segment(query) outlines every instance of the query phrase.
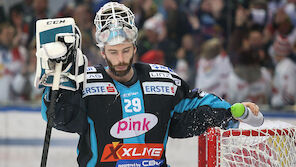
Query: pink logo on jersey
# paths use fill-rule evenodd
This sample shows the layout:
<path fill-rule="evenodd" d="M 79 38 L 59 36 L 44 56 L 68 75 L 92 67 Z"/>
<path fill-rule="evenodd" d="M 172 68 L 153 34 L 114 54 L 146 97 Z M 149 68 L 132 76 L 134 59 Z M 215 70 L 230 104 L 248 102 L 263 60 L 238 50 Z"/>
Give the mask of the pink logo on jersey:
<path fill-rule="evenodd" d="M 147 132 L 153 128 L 157 123 L 158 122 L 158 118 L 154 115 L 149 113 L 141 113 L 143 114 L 139 114 L 128 117 L 121 120 L 115 123 L 112 127 L 110 131 L 110 133 L 113 137 L 118 138 L 129 138 L 133 137 L 138 136 Z"/>

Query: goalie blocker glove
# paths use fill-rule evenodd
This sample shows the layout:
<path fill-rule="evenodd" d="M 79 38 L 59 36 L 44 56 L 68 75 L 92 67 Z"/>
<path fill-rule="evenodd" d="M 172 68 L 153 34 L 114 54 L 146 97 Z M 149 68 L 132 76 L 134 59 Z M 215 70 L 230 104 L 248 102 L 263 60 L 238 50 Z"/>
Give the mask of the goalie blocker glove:
<path fill-rule="evenodd" d="M 86 70 L 87 60 L 86 56 L 82 54 L 81 47 L 81 37 L 80 32 L 78 28 L 75 24 L 73 18 L 63 18 L 59 19 L 50 19 L 57 23 L 61 22 L 61 24 L 54 27 L 50 26 L 47 29 L 48 22 L 49 24 L 49 19 L 43 20 L 38 20 L 36 26 L 43 26 L 45 27 L 43 32 L 37 32 L 37 50 L 36 54 L 37 58 L 37 63 L 35 81 L 35 86 L 39 88 L 46 87 L 52 87 L 55 64 L 61 61 L 63 62 L 63 64 L 60 81 L 60 88 L 73 91 L 78 90 L 80 83 L 84 83 L 85 80 L 84 73 Z M 50 36 L 54 36 L 54 39 L 52 41 L 44 42 Z M 70 27 L 68 30 L 64 27 Z"/>

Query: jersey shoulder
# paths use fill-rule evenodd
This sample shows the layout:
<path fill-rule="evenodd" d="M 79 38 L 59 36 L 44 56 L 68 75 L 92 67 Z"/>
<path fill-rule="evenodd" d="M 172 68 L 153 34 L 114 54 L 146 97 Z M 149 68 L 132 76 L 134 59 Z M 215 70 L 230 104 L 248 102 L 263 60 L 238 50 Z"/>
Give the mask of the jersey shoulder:
<path fill-rule="evenodd" d="M 104 68 L 105 68 L 105 67 L 101 65 L 97 65 L 95 66 L 88 66 L 86 70 L 86 78 L 87 82 L 91 82 L 95 81 L 97 82 L 99 81 L 110 80 L 110 77 L 108 77 L 106 72 Z"/>
<path fill-rule="evenodd" d="M 178 74 L 174 72 L 171 68 L 162 65 L 156 64 L 137 63 L 135 63 L 134 66 L 137 72 L 137 75 L 141 78 L 145 78 L 145 80 L 156 81 L 170 82 L 174 82 L 176 86 L 181 86 L 181 79 L 178 75 Z"/>
<path fill-rule="evenodd" d="M 137 71 L 146 72 L 164 72 L 169 73 L 175 76 L 179 76 L 178 75 L 174 70 L 169 67 L 163 65 L 155 64 L 139 63 L 135 63 L 134 66 Z"/>

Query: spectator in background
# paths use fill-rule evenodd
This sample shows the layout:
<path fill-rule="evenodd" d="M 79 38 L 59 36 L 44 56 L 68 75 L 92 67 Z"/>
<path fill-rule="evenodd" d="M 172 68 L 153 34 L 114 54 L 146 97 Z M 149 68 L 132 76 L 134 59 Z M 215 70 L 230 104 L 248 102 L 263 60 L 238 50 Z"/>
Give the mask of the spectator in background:
<path fill-rule="evenodd" d="M 21 4 L 16 4 L 10 8 L 9 14 L 10 18 L 10 21 L 16 30 L 16 34 L 14 40 L 14 46 L 20 45 L 25 46 L 27 46 L 29 35 L 29 26 L 24 20 L 24 12 L 23 8 Z"/>
<path fill-rule="evenodd" d="M 143 55 L 150 50 L 161 50 L 164 54 L 165 64 L 172 68 L 175 66 L 176 60 L 174 53 L 175 49 L 175 43 L 167 39 L 167 32 L 164 20 L 163 19 L 162 15 L 158 14 L 157 14 L 145 21 L 142 32 L 140 32 L 137 47 L 137 52 L 140 60 L 142 55 Z"/>
<path fill-rule="evenodd" d="M 20 29 L 25 34 L 21 35 L 21 44 L 27 47 L 30 43 L 30 42 L 35 35 L 35 27 L 31 27 L 34 26 L 35 12 L 33 8 L 33 1 L 35 0 L 23 0 L 18 3 L 12 6 L 10 10 L 10 19 L 12 22 L 12 24 L 17 24 L 13 26 L 17 26 L 17 33 L 21 32 Z M 21 17 L 21 22 L 20 20 Z"/>
<path fill-rule="evenodd" d="M 185 34 L 190 33 L 192 32 L 192 28 L 187 16 L 188 15 L 178 8 L 178 4 L 177 0 L 163 0 L 163 7 L 165 11 L 164 16 L 165 21 L 167 30 L 167 36 L 170 41 L 175 42 L 176 48 L 174 48 L 174 52 L 175 51 L 181 46 L 181 42 L 182 38 Z"/>
<path fill-rule="evenodd" d="M 145 54 L 141 56 L 140 61 L 146 63 L 152 64 L 156 64 L 165 65 L 164 53 L 162 51 L 158 50 L 151 50 L 145 53 Z"/>
<path fill-rule="evenodd" d="M 200 22 L 201 29 L 202 33 L 201 34 L 203 39 L 205 40 L 209 39 L 213 37 L 218 37 L 222 35 L 223 34 L 223 30 L 227 30 L 226 12 L 222 12 L 224 8 L 224 1 L 222 0 L 202 0 L 200 3 L 200 7 L 196 14 L 197 15 Z"/>
<path fill-rule="evenodd" d="M 278 34 L 282 36 L 283 37 L 287 38 L 287 39 L 291 45 L 292 44 L 296 41 L 296 29 L 293 25 L 290 18 L 285 11 L 284 8 L 280 8 L 276 13 L 273 20 L 273 24 L 270 30 L 273 34 L 273 39 L 271 40 L 275 40 L 275 38 L 277 35 Z"/>
<path fill-rule="evenodd" d="M 286 105 L 291 105 L 295 104 L 296 96 L 296 76 L 295 78 L 296 70 L 296 66 L 294 62 L 288 57 L 292 50 L 291 45 L 288 39 L 278 34 L 274 43 L 271 49 L 271 53 L 276 64 L 273 80 L 273 93 L 271 101 L 272 106 L 275 107 L 282 107 Z"/>
<path fill-rule="evenodd" d="M 140 58 L 143 54 L 152 49 L 158 49 L 159 45 L 160 42 L 165 38 L 166 34 L 163 17 L 159 14 L 157 14 L 145 21 L 143 28 L 143 30 L 139 36 L 138 48 L 137 51 L 139 55 Z"/>
<path fill-rule="evenodd" d="M 253 50 L 259 53 L 259 57 L 260 65 L 264 66 L 271 70 L 273 69 L 273 65 L 272 61 L 270 57 L 267 53 L 267 49 L 269 44 L 270 36 L 265 31 L 263 36 L 264 27 L 266 23 L 268 18 L 266 9 L 267 3 L 261 0 L 258 0 L 250 2 L 249 8 L 245 5 L 239 5 L 236 10 L 235 21 L 235 27 L 230 37 L 227 48 L 232 62 L 235 66 L 238 62 L 239 56 L 239 52 L 242 50 Z"/>
<path fill-rule="evenodd" d="M 0 24 L 5 21 L 6 21 L 4 9 L 4 7 L 1 3 L 0 8 Z"/>
<path fill-rule="evenodd" d="M 293 25 L 290 18 L 284 10 L 283 7 L 282 9 L 278 9 L 280 10 L 276 13 L 274 24 L 275 31 L 274 35 L 276 38 L 279 34 L 282 38 L 285 38 L 289 43 L 290 44 L 294 44 L 296 41 L 296 29 Z M 296 59 L 295 55 L 291 54 L 288 55 L 293 61 L 294 59 L 296 63 Z"/>
<path fill-rule="evenodd" d="M 76 4 L 75 6 L 74 2 L 69 2 L 71 3 L 64 3 L 60 10 L 59 10 L 55 16 L 55 17 L 59 18 L 66 17 L 71 17 L 73 14 L 75 10 Z"/>
<path fill-rule="evenodd" d="M 95 41 L 93 37 L 94 37 L 93 23 L 92 18 L 93 18 L 89 5 L 85 3 L 82 3 L 77 6 L 74 11 L 73 16 L 74 19 L 81 32 L 82 37 L 82 51 L 87 57 L 89 61 L 89 65 L 93 65 L 99 63 L 100 60 L 98 59 L 97 55 L 99 52 L 98 48 L 94 45 L 93 44 Z"/>
<path fill-rule="evenodd" d="M 243 50 L 239 53 L 238 57 L 238 61 L 233 71 L 230 75 L 227 81 L 228 88 L 226 96 L 226 99 L 232 103 L 233 103 L 237 100 L 247 100 L 253 102 L 257 104 L 269 104 L 269 98 L 271 94 L 271 75 L 269 71 L 264 67 L 260 66 L 259 50 L 249 49 L 247 50 Z"/>
<path fill-rule="evenodd" d="M 294 44 L 292 46 L 292 53 L 291 56 L 292 54 L 291 58 L 295 64 L 296 62 L 296 42 L 294 42 Z"/>
<path fill-rule="evenodd" d="M 25 63 L 21 72 L 17 73 L 13 80 L 11 84 L 15 94 L 18 96 L 14 99 L 21 102 L 27 101 L 28 102 L 38 102 L 41 98 L 42 93 L 42 89 L 35 89 L 34 87 L 34 83 L 36 67 L 36 42 L 34 38 L 30 44 L 28 49 L 29 49 L 28 55 L 29 54 L 28 60 Z"/>
<path fill-rule="evenodd" d="M 236 10 L 235 15 L 235 26 L 233 31 L 231 34 L 227 44 L 227 52 L 228 52 L 232 62 L 234 62 L 235 65 L 235 57 L 241 49 L 243 45 L 243 39 L 247 38 L 246 32 L 248 32 L 248 28 L 245 26 L 247 18 L 247 10 L 241 5 L 239 5 Z"/>
<path fill-rule="evenodd" d="M 202 51 L 200 57 L 200 58 L 197 63 L 197 68 L 195 86 L 197 88 L 199 88 L 207 92 L 216 94 L 223 98 L 226 94 L 227 86 L 227 82 L 229 74 L 232 72 L 232 65 L 228 56 L 223 50 L 221 42 L 218 38 L 214 38 L 205 42 L 202 47 Z"/>
<path fill-rule="evenodd" d="M 271 34 L 271 44 L 273 41 L 273 45 L 270 48 L 269 53 L 273 59 L 275 66 L 274 74 L 273 79 L 273 84 L 271 104 L 274 107 L 283 107 L 286 105 L 291 105 L 295 104 L 295 79 L 296 81 L 295 72 L 295 61 L 293 62 L 292 60 L 296 60 L 295 56 L 292 51 L 292 44 L 294 44 L 296 39 L 296 30 L 291 21 L 291 19 L 286 12 L 284 7 L 285 5 L 284 3 L 283 6 L 277 10 L 274 16 L 272 21 L 273 21 L 271 26 L 269 26 L 269 34 Z"/>
<path fill-rule="evenodd" d="M 264 40 L 264 36 L 261 30 L 255 27 L 254 29 L 250 28 L 247 39 L 244 40 L 242 49 L 245 50 L 250 50 L 254 53 L 258 54 L 259 57 L 255 59 L 258 61 L 259 61 L 260 66 L 261 66 L 265 67 L 271 71 L 274 67 L 273 63 L 271 58 L 267 53 L 268 44 Z"/>
<path fill-rule="evenodd" d="M 196 60 L 194 48 L 194 42 L 193 38 L 191 34 L 187 34 L 183 36 L 182 41 L 182 45 L 178 50 L 176 55 L 177 59 L 176 67 L 175 69 L 176 73 L 178 73 L 180 77 L 188 83 L 191 88 L 194 88 L 195 76 L 195 64 Z"/>
<path fill-rule="evenodd" d="M 12 60 L 12 57 L 10 51 L 10 45 L 12 42 L 14 30 L 12 26 L 9 23 L 5 22 L 0 24 L 0 93 L 1 91 L 0 102 L 3 103 L 8 102 L 10 99 L 11 94 L 10 89 L 10 81 L 11 79 L 9 67 L 11 65 L 9 64 Z"/>
<path fill-rule="evenodd" d="M 35 0 L 23 0 L 17 4 L 15 5 L 19 5 L 21 6 L 23 11 L 23 16 L 24 14 L 23 18 L 26 23 L 29 23 L 30 22 L 32 18 L 32 14 L 34 13 L 33 5 L 33 1 Z"/>
<path fill-rule="evenodd" d="M 252 27 L 257 26 L 261 29 L 263 29 L 266 24 L 268 20 L 267 4 L 266 0 L 254 0 L 256 1 L 251 1 L 248 10 L 248 16 L 247 14 L 248 19 L 246 23 L 247 25 L 247 27 Z"/>
<path fill-rule="evenodd" d="M 91 29 L 93 22 L 91 19 L 93 18 L 92 14 L 91 14 L 89 5 L 85 3 L 77 5 L 72 16 L 73 16 L 74 19 L 81 32 L 83 32 L 88 33 L 85 35 L 92 36 L 91 31 Z M 84 47 L 88 47 L 88 44 L 87 46 Z M 83 40 L 82 42 L 84 42 Z"/>
<path fill-rule="evenodd" d="M 294 0 L 287 0 L 287 1 L 284 7 L 285 12 L 289 17 L 293 25 L 296 26 L 296 1 Z"/>
<path fill-rule="evenodd" d="M 37 20 L 45 18 L 48 18 L 48 0 L 33 0 L 33 9 L 36 21 Z"/>
<path fill-rule="evenodd" d="M 38 102 L 41 98 L 43 90 L 41 89 L 35 89 L 34 84 L 35 80 L 36 66 L 37 61 L 36 52 L 36 41 L 34 37 L 34 40 L 32 40 L 29 46 L 29 58 L 26 64 L 25 70 L 25 75 L 27 78 L 29 82 L 29 83 L 28 87 L 31 88 L 31 92 L 28 93 L 28 99 L 32 102 Z"/>
<path fill-rule="evenodd" d="M 36 30 L 36 21 L 40 19 L 44 19 L 49 17 L 48 12 L 48 0 L 33 0 L 32 7 L 33 10 L 32 19 L 30 19 L 31 22 L 29 24 L 29 34 L 28 43 L 29 45 L 35 36 Z"/>
<path fill-rule="evenodd" d="M 241 40 L 241 46 L 235 50 L 239 50 L 232 55 L 232 62 L 234 65 L 242 63 L 239 60 L 241 55 L 237 52 L 241 52 L 241 50 L 249 50 L 253 53 L 259 54 L 257 55 L 260 56 L 256 58 L 256 60 L 257 62 L 258 60 L 260 65 L 265 67 L 271 71 L 274 69 L 274 65 L 271 58 L 267 53 L 268 44 L 265 43 L 263 34 L 261 30 L 261 29 L 256 26 L 252 27 L 251 26 L 242 38 Z"/>
<path fill-rule="evenodd" d="M 0 98 L 0 102 L 4 103 L 11 102 L 9 101 L 13 99 L 13 91 L 11 87 L 12 81 L 16 75 L 16 74 L 20 72 L 26 60 L 26 54 L 25 49 L 20 46 L 16 46 L 16 47 L 13 46 L 13 42 L 15 35 L 15 30 L 13 26 L 9 23 L 5 22 L 1 24 L 0 25 L 0 90 L 1 94 Z"/>
<path fill-rule="evenodd" d="M 156 5 L 154 0 L 132 0 L 134 1 L 128 0 L 126 0 L 122 2 L 127 6 L 133 11 L 134 11 L 135 18 L 135 22 L 138 28 L 138 29 L 142 29 L 145 21 L 151 17 L 153 17 L 157 12 L 158 8 Z"/>

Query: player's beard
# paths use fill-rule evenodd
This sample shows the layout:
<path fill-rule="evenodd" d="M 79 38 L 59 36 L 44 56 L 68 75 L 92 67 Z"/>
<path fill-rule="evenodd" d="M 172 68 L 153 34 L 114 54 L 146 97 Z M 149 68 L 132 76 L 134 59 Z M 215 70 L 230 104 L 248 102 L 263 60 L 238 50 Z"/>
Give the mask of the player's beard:
<path fill-rule="evenodd" d="M 111 72 L 116 76 L 121 77 L 126 75 L 131 69 L 133 61 L 134 55 L 134 53 L 130 60 L 128 64 L 126 63 L 122 63 L 117 65 L 113 65 L 108 59 L 107 57 L 106 60 L 106 61 L 108 65 Z M 117 71 L 115 70 L 115 66 L 127 66 L 127 69 L 123 71 Z"/>

